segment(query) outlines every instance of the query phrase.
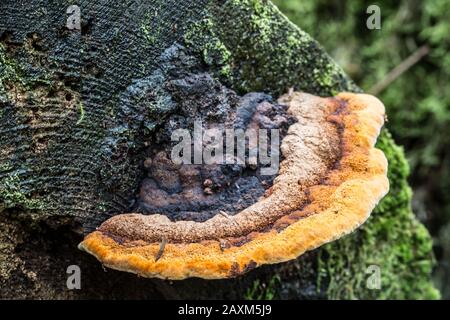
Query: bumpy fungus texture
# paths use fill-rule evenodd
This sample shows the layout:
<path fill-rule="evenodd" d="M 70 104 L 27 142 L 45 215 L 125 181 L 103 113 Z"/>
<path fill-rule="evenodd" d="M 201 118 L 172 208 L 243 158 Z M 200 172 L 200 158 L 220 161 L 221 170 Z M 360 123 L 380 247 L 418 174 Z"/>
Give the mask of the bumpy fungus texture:
<path fill-rule="evenodd" d="M 281 142 L 282 159 L 279 172 L 272 184 L 256 202 L 233 215 L 219 214 L 197 221 L 191 218 L 170 219 L 167 212 L 142 214 L 134 213 L 113 216 L 85 238 L 80 247 L 95 256 L 105 265 L 111 268 L 136 273 L 142 276 L 175 279 L 183 279 L 189 277 L 200 277 L 209 279 L 234 277 L 261 265 L 281 262 L 293 259 L 307 251 L 338 238 L 354 230 L 366 220 L 377 203 L 388 192 L 387 161 L 383 153 L 374 147 L 377 138 L 384 121 L 385 108 L 377 98 L 363 94 L 343 93 L 331 98 L 322 98 L 304 93 L 294 92 L 281 97 L 277 103 L 287 106 L 287 113 L 295 119 Z M 158 154 L 158 161 L 165 157 Z"/>
<path fill-rule="evenodd" d="M 228 128 L 233 128 L 233 136 L 227 135 L 233 138 L 238 129 L 243 134 L 253 128 L 254 138 L 258 140 L 257 129 L 269 130 L 278 128 L 282 137 L 286 135 L 289 125 L 295 121 L 294 117 L 286 113 L 286 106 L 270 102 L 272 97 L 259 93 L 250 93 L 238 99 L 233 91 L 227 90 L 227 95 L 230 100 L 238 100 L 234 103 L 224 104 L 219 108 L 206 108 L 202 106 L 202 110 L 191 112 L 196 115 L 186 118 L 179 115 L 172 115 L 156 136 L 157 144 L 150 146 L 151 150 L 148 158 L 144 161 L 148 177 L 144 179 L 140 191 L 137 210 L 144 213 L 158 213 L 163 214 L 173 221 L 188 220 L 200 222 L 205 221 L 218 214 L 225 216 L 235 214 L 257 201 L 273 183 L 274 174 L 262 171 L 266 165 L 259 167 L 248 162 L 248 155 L 242 159 L 237 155 L 236 144 L 228 144 L 234 147 L 233 153 L 225 154 L 225 158 L 228 164 L 188 164 L 176 165 L 170 160 L 171 146 L 169 134 L 176 128 L 185 125 L 193 126 L 192 121 L 200 120 L 204 127 L 217 130 L 221 134 Z M 195 86 L 199 84 L 205 85 L 217 83 L 208 76 L 201 75 L 207 82 L 197 81 L 199 77 L 195 75 L 186 79 Z M 215 146 L 214 142 L 206 142 L 203 147 Z M 269 148 L 270 156 L 275 157 L 275 150 Z M 273 137 L 263 134 L 268 140 L 268 147 Z M 247 165 L 241 164 L 240 159 L 243 163 L 247 157 Z M 202 105 L 202 101 L 198 98 L 197 102 Z M 258 141 L 252 140 L 252 145 Z M 220 85 L 221 90 L 226 89 Z"/>

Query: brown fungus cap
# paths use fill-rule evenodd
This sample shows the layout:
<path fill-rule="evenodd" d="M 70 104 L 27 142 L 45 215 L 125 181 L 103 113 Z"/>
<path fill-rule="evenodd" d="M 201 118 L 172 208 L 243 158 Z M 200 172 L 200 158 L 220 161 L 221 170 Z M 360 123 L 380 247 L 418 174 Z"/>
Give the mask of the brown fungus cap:
<path fill-rule="evenodd" d="M 234 277 L 260 265 L 277 263 L 294 259 L 306 252 L 351 232 L 365 221 L 381 198 L 388 192 L 387 161 L 383 153 L 374 146 L 384 121 L 385 111 L 383 104 L 373 96 L 363 94 L 343 93 L 331 98 L 322 98 L 298 92 L 279 98 L 279 103 L 288 105 L 288 111 L 298 121 L 291 125 L 281 144 L 282 159 L 279 172 L 268 192 L 255 203 L 234 215 L 218 214 L 205 221 L 171 221 L 167 216 L 160 214 L 125 214 L 112 217 L 84 239 L 79 248 L 92 254 L 106 266 L 111 268 L 135 273 L 145 277 L 180 279 L 198 277 L 210 279 Z"/>

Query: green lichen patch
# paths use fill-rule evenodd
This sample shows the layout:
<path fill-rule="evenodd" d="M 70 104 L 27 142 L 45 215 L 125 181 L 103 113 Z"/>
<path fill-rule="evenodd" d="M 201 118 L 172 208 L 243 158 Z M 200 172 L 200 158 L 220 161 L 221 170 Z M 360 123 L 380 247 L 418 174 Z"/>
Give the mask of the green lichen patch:
<path fill-rule="evenodd" d="M 140 26 L 142 32 L 149 45 L 155 45 L 159 38 L 161 33 L 164 29 L 163 21 L 158 18 L 158 14 L 161 9 L 161 3 L 159 2 L 152 10 L 147 13 Z"/>
<path fill-rule="evenodd" d="M 287 20 L 270 1 L 248 0 L 229 0 L 222 5 L 213 7 L 211 16 L 213 23 L 211 27 L 220 40 L 221 44 L 230 52 L 229 62 L 231 74 L 235 80 L 233 85 L 239 90 L 246 91 L 267 91 L 280 94 L 286 92 L 290 87 L 322 95 L 329 95 L 347 89 L 357 89 L 354 85 L 348 80 L 340 68 L 323 50 L 320 45 L 307 34 L 299 29 Z M 233 27 L 229 26 L 229 21 L 233 21 Z"/>
<path fill-rule="evenodd" d="M 45 171 L 51 171 L 49 161 L 32 159 L 33 157 L 40 158 L 50 153 L 57 136 L 54 130 L 77 116 L 76 104 L 80 99 L 80 94 L 67 86 L 63 81 L 56 81 L 54 75 L 48 70 L 44 63 L 45 55 L 40 46 L 39 37 L 35 34 L 31 34 L 21 43 L 12 44 L 7 41 L 0 42 L 0 115 L 2 139 L 0 141 L 0 211 L 7 209 L 13 209 L 19 212 L 16 216 L 44 219 L 57 204 L 48 200 L 48 188 L 42 188 L 38 193 L 35 184 L 41 188 L 43 184 Z M 60 107 L 56 112 L 55 107 Z"/>
<path fill-rule="evenodd" d="M 226 81 L 229 81 L 231 76 L 231 70 L 230 62 L 231 54 L 217 35 L 214 30 L 214 23 L 210 16 L 192 24 L 184 35 L 184 40 L 187 46 L 202 57 L 204 62 L 221 78 Z"/>
<path fill-rule="evenodd" d="M 13 81 L 17 81 L 21 79 L 18 74 L 17 66 L 12 59 L 8 57 L 5 46 L 0 42 L 0 102 L 6 102 L 8 91 L 7 93 L 6 87 L 7 83 Z M 1 113 L 2 108 L 0 108 Z"/>
<path fill-rule="evenodd" d="M 79 125 L 83 122 L 85 116 L 85 112 L 84 107 L 82 102 L 80 100 L 79 105 L 79 118 L 76 124 Z"/>
<path fill-rule="evenodd" d="M 4 165 L 0 168 L 0 176 L 3 176 L 0 180 L 0 212 L 8 208 L 19 207 L 26 210 L 41 210 L 45 208 L 45 204 L 41 200 L 34 199 L 30 196 L 29 192 L 25 191 L 21 186 L 20 179 L 19 175 L 17 171 L 10 171 L 13 167 L 8 167 Z"/>

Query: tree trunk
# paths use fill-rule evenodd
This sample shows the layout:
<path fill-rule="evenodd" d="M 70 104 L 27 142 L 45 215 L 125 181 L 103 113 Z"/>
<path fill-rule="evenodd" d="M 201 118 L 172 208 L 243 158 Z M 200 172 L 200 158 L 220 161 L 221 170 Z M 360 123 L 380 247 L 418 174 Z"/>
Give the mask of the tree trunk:
<path fill-rule="evenodd" d="M 254 91 L 270 93 L 274 98 L 292 88 L 327 97 L 342 91 L 360 91 L 314 40 L 287 20 L 268 0 L 202 0 L 190 1 L 168 0 L 79 1 L 80 25 L 78 29 L 76 8 L 70 8 L 71 0 L 2 0 L 0 7 L 0 298 L 7 298 L 283 298 L 434 298 L 439 296 L 429 279 L 433 261 L 430 236 L 415 219 L 409 207 L 411 193 L 406 181 L 408 169 L 401 149 L 394 144 L 387 130 L 383 131 L 378 144 L 388 157 L 391 191 L 364 226 L 351 235 L 304 255 L 292 262 L 262 267 L 236 279 L 210 281 L 195 279 L 174 282 L 140 278 L 134 275 L 102 268 L 101 263 L 76 248 L 84 235 L 110 216 L 132 210 L 138 187 L 144 173 L 142 164 L 155 129 L 168 114 L 176 112 L 178 101 L 164 90 L 166 83 L 189 74 L 208 74 L 223 87 L 241 94 Z M 81 270 L 81 290 L 68 290 L 66 268 L 77 264 Z M 380 267 L 382 287 L 378 291 L 366 285 L 371 264 Z M 151 108 L 138 102 L 144 95 L 152 102 Z M 183 101 L 195 101 L 196 97 L 186 94 L 177 98 Z"/>

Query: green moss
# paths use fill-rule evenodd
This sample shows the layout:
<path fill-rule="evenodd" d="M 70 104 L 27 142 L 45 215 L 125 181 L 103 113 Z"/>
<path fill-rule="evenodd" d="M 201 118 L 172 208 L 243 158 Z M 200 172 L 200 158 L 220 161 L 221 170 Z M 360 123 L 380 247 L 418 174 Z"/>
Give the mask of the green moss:
<path fill-rule="evenodd" d="M 409 173 L 408 165 L 404 158 L 402 149 L 396 146 L 387 130 L 383 130 L 377 146 L 383 150 L 389 162 L 388 176 L 390 181 L 390 192 L 381 202 L 364 225 L 354 233 L 327 245 L 320 249 L 319 268 L 319 287 L 324 286 L 328 297 L 332 299 L 435 299 L 439 298 L 439 292 L 435 289 L 430 281 L 430 275 L 434 262 L 432 252 L 432 242 L 427 230 L 416 219 L 410 209 L 411 192 L 406 179 Z M 371 264 L 380 268 L 381 282 L 381 289 L 369 289 L 366 284 L 369 276 L 366 272 Z"/>
<path fill-rule="evenodd" d="M 154 45 L 156 42 L 161 31 L 161 27 L 160 23 L 157 22 L 158 10 L 156 10 L 156 9 L 152 12 L 147 13 L 145 18 L 142 21 L 140 28 L 145 38 L 148 42 L 149 45 Z"/>
<path fill-rule="evenodd" d="M 153 35 L 150 29 L 147 25 L 143 24 L 141 27 L 141 31 L 142 31 L 146 39 L 149 43 L 150 44 L 154 44 L 156 40 L 155 36 Z"/>
<path fill-rule="evenodd" d="M 274 5 L 267 1 L 247 0 L 233 0 L 212 8 L 211 17 L 213 23 L 210 28 L 229 52 L 229 69 L 232 75 L 234 87 L 241 92 L 256 91 L 267 91 L 280 94 L 285 92 L 293 86 L 297 89 L 324 95 L 332 94 L 349 87 L 356 90 L 355 86 L 346 77 L 342 71 L 323 50 L 320 45 L 307 34 L 296 27 L 283 16 Z M 229 27 L 229 21 L 233 21 L 233 26 Z"/>
<path fill-rule="evenodd" d="M 0 43 L 0 102 L 6 101 L 7 97 L 7 91 L 6 93 L 5 85 L 7 82 L 20 80 L 20 78 L 17 73 L 18 73 L 16 64 L 8 57 L 6 53 L 6 49 L 3 44 Z"/>
<path fill-rule="evenodd" d="M 154 26 L 153 23 L 153 18 L 149 15 L 148 14 L 146 19 L 144 19 L 143 23 L 141 26 L 141 30 L 145 38 L 148 42 L 149 45 L 153 45 L 157 42 L 158 36 L 161 31 L 161 25 Z"/>
<path fill-rule="evenodd" d="M 291 23 L 269 1 L 249 0 L 231 0 L 219 6 L 213 4 L 205 15 L 204 19 L 192 24 L 185 33 L 184 40 L 188 48 L 201 55 L 204 61 L 221 80 L 231 83 L 234 88 L 240 92 L 263 91 L 280 94 L 286 92 L 292 87 L 321 95 L 329 95 L 345 90 L 359 90 L 345 75 L 339 66 L 325 53 L 320 45 L 306 33 L 297 28 Z M 229 26 L 229 21 L 233 21 L 233 27 Z"/>
<path fill-rule="evenodd" d="M 85 116 L 85 112 L 83 103 L 80 100 L 79 105 L 79 118 L 76 124 L 79 125 L 83 122 Z"/>
<path fill-rule="evenodd" d="M 184 41 L 188 48 L 192 49 L 195 53 L 200 54 L 204 61 L 212 70 L 220 78 L 226 81 L 231 79 L 231 75 L 230 58 L 231 54 L 215 33 L 214 28 L 214 23 L 210 16 L 200 21 L 192 24 L 184 35 Z"/>
<path fill-rule="evenodd" d="M 30 49 L 26 44 L 16 48 L 16 52 L 7 50 L 7 45 L 0 43 L 0 120 L 4 123 L 15 121 L 20 117 L 29 117 L 30 109 L 11 106 L 13 101 L 19 105 L 25 98 L 28 102 L 32 101 L 39 108 L 45 108 L 46 103 L 45 99 L 50 91 L 58 91 L 49 79 L 49 73 L 46 71 L 29 73 L 30 64 L 25 61 Z M 33 179 L 26 175 L 33 170 L 42 170 L 41 166 L 37 168 L 30 162 L 18 164 L 17 159 L 28 156 L 23 154 L 22 144 L 8 140 L 8 136 L 3 136 L 3 148 L 0 148 L 0 212 L 9 208 L 21 208 L 20 216 L 28 216 L 38 219 L 42 219 L 49 208 L 54 208 L 55 204 L 49 203 L 46 196 L 37 196 L 30 191 L 30 183 Z M 25 143 L 32 144 L 39 138 L 29 134 Z M 10 151 L 19 149 L 12 158 Z M 1 119 L 5 117 L 10 117 L 13 112 L 16 118 Z M 50 141 L 46 141 L 47 147 L 51 146 Z M 15 102 L 14 94 L 19 97 Z M 60 91 L 65 91 L 66 87 L 63 87 Z M 19 139 L 19 135 L 15 138 Z"/>
<path fill-rule="evenodd" d="M 9 208 L 18 206 L 24 209 L 34 210 L 43 208 L 43 203 L 37 200 L 32 199 L 21 187 L 19 172 L 7 161 L 3 160 L 0 164 L 0 212 L 7 208 Z M 23 77 L 21 68 L 16 62 L 8 56 L 5 46 L 0 43 L 0 103 L 9 101 L 9 98 L 5 86 L 7 83 L 26 88 L 30 80 Z M 0 104 L 0 119 L 3 117 L 4 111 L 3 105 Z"/>
<path fill-rule="evenodd" d="M 44 204 L 40 201 L 33 199 L 21 188 L 20 183 L 20 178 L 16 172 L 9 174 L 7 174 L 6 178 L 2 178 L 0 181 L 0 201 L 1 209 L 9 208 L 14 207 L 20 207 L 24 209 L 35 210 L 40 209 L 40 210 L 44 209 Z M 2 174 L 2 171 L 7 171 L 1 168 L 0 169 L 0 174 Z"/>
<path fill-rule="evenodd" d="M 248 288 L 244 295 L 244 299 L 249 300 L 273 300 L 276 295 L 276 289 L 280 282 L 280 276 L 276 275 L 271 278 L 269 282 L 267 283 L 262 282 L 258 279 L 255 280 L 250 288 Z"/>
<path fill-rule="evenodd" d="M 151 47 L 161 45 L 167 35 L 173 33 L 173 29 L 168 27 L 167 22 L 162 14 L 166 10 L 166 6 L 174 5 L 167 2 L 158 0 L 154 1 L 150 10 L 146 11 L 145 15 L 142 19 L 140 25 L 141 32 L 148 43 L 148 46 Z"/>

